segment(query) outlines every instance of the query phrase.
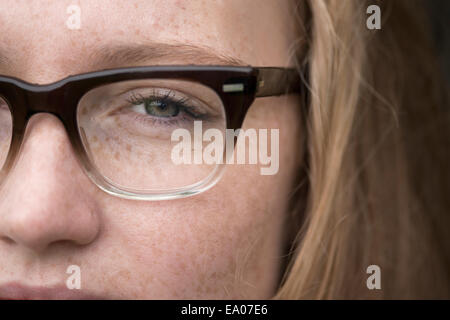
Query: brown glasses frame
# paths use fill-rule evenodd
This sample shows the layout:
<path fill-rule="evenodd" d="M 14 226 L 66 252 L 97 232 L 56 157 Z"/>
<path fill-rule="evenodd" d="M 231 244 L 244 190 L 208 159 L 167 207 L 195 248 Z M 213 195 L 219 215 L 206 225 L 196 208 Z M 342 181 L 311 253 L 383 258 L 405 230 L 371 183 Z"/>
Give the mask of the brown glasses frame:
<path fill-rule="evenodd" d="M 113 69 L 75 75 L 47 85 L 39 85 L 28 83 L 14 77 L 0 76 L 0 95 L 8 104 L 12 117 L 12 138 L 8 155 L 0 172 L 0 180 L 4 178 L 11 168 L 19 152 L 25 132 L 27 123 L 31 116 L 37 113 L 50 113 L 59 118 L 65 127 L 70 141 L 80 162 L 87 173 L 101 189 L 107 192 L 124 198 L 149 200 L 181 197 L 191 195 L 207 189 L 203 186 L 197 186 L 197 192 L 185 190 L 179 190 L 164 196 L 164 192 L 158 193 L 157 197 L 142 195 L 131 190 L 118 189 L 105 180 L 103 176 L 99 175 L 91 162 L 85 149 L 78 129 L 77 118 L 77 109 L 80 99 L 89 91 L 100 86 L 121 81 L 148 79 L 174 79 L 194 81 L 202 84 L 214 90 L 221 99 L 226 113 L 227 128 L 232 129 L 240 128 L 247 112 L 255 98 L 281 95 L 289 93 L 300 93 L 303 87 L 300 75 L 296 69 L 264 67 L 213 66 L 150 66 Z"/>

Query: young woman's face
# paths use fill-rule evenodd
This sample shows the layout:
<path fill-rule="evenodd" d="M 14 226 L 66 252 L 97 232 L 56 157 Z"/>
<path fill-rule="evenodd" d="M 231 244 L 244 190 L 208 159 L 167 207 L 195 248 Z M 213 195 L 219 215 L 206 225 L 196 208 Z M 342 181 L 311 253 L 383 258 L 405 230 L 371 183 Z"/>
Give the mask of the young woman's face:
<path fill-rule="evenodd" d="M 84 173 L 69 142 L 64 126 L 56 117 L 48 114 L 35 114 L 29 121 L 19 158 L 0 189 L 0 297 L 55 298 L 59 297 L 144 298 L 269 298 L 274 294 L 280 275 L 285 243 L 284 225 L 290 192 L 299 166 L 301 127 L 296 95 L 256 99 L 244 121 L 244 128 L 279 129 L 279 172 L 274 175 L 260 175 L 260 165 L 227 165 L 223 177 L 215 187 L 196 196 L 175 200 L 149 202 L 120 199 L 101 191 Z M 0 4 L 0 74 L 19 78 L 28 82 L 43 84 L 53 82 L 70 75 L 110 68 L 130 66 L 173 64 L 222 64 L 216 55 L 232 57 L 252 66 L 291 66 L 289 54 L 297 35 L 289 24 L 293 19 L 290 15 L 289 1 L 251 0 L 204 1 L 148 0 L 118 1 L 75 1 L 80 8 L 80 29 L 68 28 L 70 0 L 58 1 L 36 0 L 25 1 L 3 0 Z M 166 44 L 186 45 L 204 48 L 205 58 L 175 50 L 164 55 L 135 58 L 134 50 L 143 46 L 162 46 Z M 72 265 L 80 266 L 81 273 L 81 290 L 66 289 L 67 268 Z M 115 54 L 119 47 L 128 54 Z"/>

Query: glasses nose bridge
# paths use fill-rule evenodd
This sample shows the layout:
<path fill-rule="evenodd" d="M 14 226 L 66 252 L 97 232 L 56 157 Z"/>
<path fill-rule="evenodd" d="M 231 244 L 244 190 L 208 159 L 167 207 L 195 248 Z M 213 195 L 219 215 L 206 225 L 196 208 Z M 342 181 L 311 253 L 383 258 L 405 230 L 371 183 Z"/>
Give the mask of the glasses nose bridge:
<path fill-rule="evenodd" d="M 28 122 L 33 115 L 40 113 L 46 113 L 54 115 L 61 121 L 63 126 L 67 129 L 66 121 L 64 121 L 63 108 L 64 93 L 62 90 L 58 90 L 51 88 L 47 88 L 40 86 L 21 85 L 14 88 L 15 92 L 10 95 L 15 97 L 15 101 L 20 106 L 16 109 L 14 109 L 14 101 L 12 102 L 13 112 L 13 129 L 11 145 L 6 159 L 2 169 L 0 167 L 0 181 L 6 176 L 13 166 L 22 147 Z"/>
<path fill-rule="evenodd" d="M 40 89 L 36 90 L 30 90 L 26 91 L 26 95 L 27 111 L 26 118 L 28 119 L 35 114 L 40 113 L 48 113 L 53 115 L 61 119 L 61 112 L 62 96 L 58 90 L 47 90 Z"/>

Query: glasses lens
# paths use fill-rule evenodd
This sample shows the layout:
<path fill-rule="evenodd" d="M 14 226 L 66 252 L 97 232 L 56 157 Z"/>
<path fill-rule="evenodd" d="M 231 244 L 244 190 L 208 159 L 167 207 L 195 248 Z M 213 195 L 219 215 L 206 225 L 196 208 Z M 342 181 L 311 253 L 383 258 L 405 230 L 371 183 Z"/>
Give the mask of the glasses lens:
<path fill-rule="evenodd" d="M 223 159 L 224 141 L 226 125 L 225 113 L 222 101 L 215 91 L 201 84 L 190 81 L 167 79 L 148 79 L 119 82 L 95 88 L 83 96 L 77 108 L 77 118 L 79 130 L 87 153 L 98 172 L 112 184 L 120 188 L 147 191 L 173 190 L 200 183 L 213 175 L 218 163 Z"/>
<path fill-rule="evenodd" d="M 9 106 L 5 99 L 0 96 L 0 168 L 2 168 L 5 163 L 10 148 L 12 137 L 12 117 Z"/>

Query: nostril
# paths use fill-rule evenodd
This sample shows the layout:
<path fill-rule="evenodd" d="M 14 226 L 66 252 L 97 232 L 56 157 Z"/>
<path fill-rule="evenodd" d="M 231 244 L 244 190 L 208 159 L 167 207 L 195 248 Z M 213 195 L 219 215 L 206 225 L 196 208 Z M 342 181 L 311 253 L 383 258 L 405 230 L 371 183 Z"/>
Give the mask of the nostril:
<path fill-rule="evenodd" d="M 12 239 L 6 236 L 0 236 L 0 241 L 2 241 L 6 243 L 7 244 L 12 244 L 16 242 Z"/>

